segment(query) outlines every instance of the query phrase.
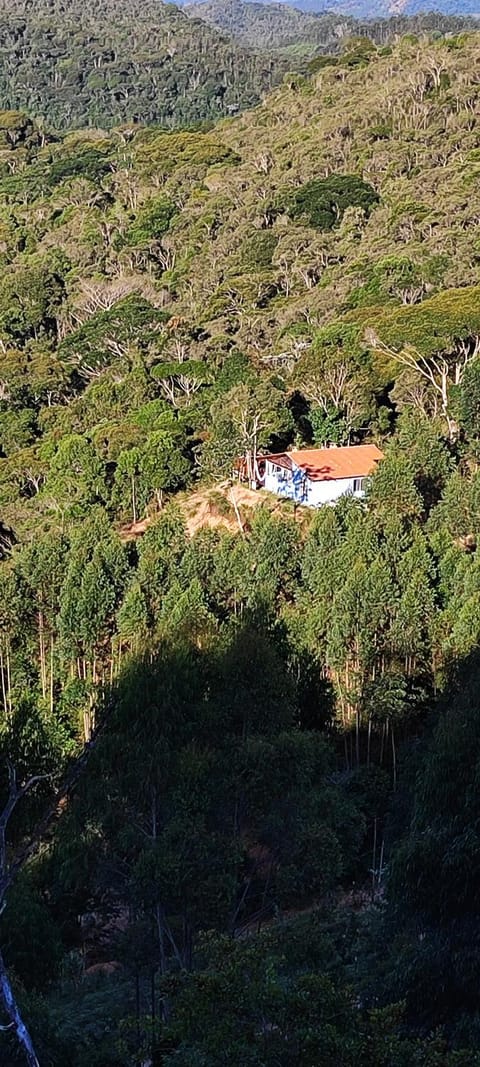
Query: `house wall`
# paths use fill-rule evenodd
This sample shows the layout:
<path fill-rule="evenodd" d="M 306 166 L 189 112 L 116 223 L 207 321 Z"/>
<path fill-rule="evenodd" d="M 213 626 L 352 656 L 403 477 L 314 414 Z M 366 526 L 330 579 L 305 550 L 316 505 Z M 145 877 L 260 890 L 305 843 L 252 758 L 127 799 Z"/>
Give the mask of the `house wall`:
<path fill-rule="evenodd" d="M 334 502 L 346 493 L 350 493 L 356 497 L 361 498 L 364 494 L 363 490 L 354 492 L 354 478 L 325 481 L 313 481 L 309 479 L 294 465 L 293 470 L 288 470 L 284 468 L 278 468 L 268 460 L 265 466 L 265 473 L 264 488 L 277 495 L 293 500 L 311 507 L 317 507 Z"/>
<path fill-rule="evenodd" d="M 295 499 L 294 487 L 292 477 L 292 471 L 282 468 L 277 469 L 275 465 L 267 461 L 265 467 L 265 471 L 264 488 L 275 494 L 286 497 L 291 499 Z"/>
<path fill-rule="evenodd" d="M 358 498 L 364 497 L 364 490 L 354 492 L 354 478 L 350 479 L 341 479 L 328 481 L 307 481 L 307 493 L 305 503 L 312 507 L 317 507 L 334 502 L 344 495 L 348 493 Z"/>

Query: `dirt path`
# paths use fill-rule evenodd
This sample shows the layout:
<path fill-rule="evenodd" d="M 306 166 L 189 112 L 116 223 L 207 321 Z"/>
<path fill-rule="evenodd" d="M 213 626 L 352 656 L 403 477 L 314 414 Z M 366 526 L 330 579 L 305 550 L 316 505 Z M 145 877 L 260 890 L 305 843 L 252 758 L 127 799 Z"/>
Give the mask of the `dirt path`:
<path fill-rule="evenodd" d="M 282 507 L 282 501 L 263 490 L 252 490 L 241 484 L 226 481 L 178 498 L 179 505 L 184 515 L 187 532 L 192 537 L 202 528 L 223 528 L 235 533 L 242 533 L 247 526 L 252 511 L 260 506 L 268 507 L 270 511 L 279 511 Z M 125 542 L 141 537 L 152 522 L 161 514 L 157 512 L 136 522 L 125 525 L 120 529 L 120 539 Z"/>

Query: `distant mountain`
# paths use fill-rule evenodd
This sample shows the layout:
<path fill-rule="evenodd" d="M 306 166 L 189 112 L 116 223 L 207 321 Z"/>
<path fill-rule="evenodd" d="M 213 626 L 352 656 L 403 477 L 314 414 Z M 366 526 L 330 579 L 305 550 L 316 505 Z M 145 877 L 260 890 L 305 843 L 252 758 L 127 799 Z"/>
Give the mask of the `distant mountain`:
<path fill-rule="evenodd" d="M 240 0 L 198 0 L 184 7 L 185 13 L 192 17 L 200 18 L 236 40 L 239 45 L 264 51 L 302 50 L 307 54 L 314 54 L 320 51 L 335 52 L 343 35 L 355 32 L 357 22 L 347 15 L 317 14 L 303 12 L 285 3 L 252 2 Z"/>
<path fill-rule="evenodd" d="M 411 15 L 428 12 L 434 10 L 443 14 L 464 16 L 469 15 L 480 16 L 480 0 L 299 0 L 293 4 L 300 10 L 307 12 L 323 12 L 328 11 L 340 14 L 346 14 L 356 18 L 386 18 L 397 15 Z"/>
<path fill-rule="evenodd" d="M 305 13 L 327 13 L 364 19 L 386 18 L 402 15 L 406 16 L 435 11 L 445 15 L 462 16 L 473 16 L 480 17 L 480 0 L 272 0 L 274 6 L 285 3 Z M 271 0 L 261 0 L 266 5 L 270 5 Z M 209 0 L 204 1 L 209 4 Z"/>
<path fill-rule="evenodd" d="M 302 11 L 281 1 L 277 2 L 241 0 L 197 0 L 184 7 L 185 13 L 191 17 L 204 20 L 236 41 L 239 46 L 270 53 L 282 53 L 289 56 L 292 67 L 302 66 L 302 61 L 318 54 L 339 52 L 343 38 L 356 35 L 367 35 L 378 44 L 384 44 L 408 32 L 448 34 L 477 26 L 476 19 L 434 12 L 392 16 L 387 19 L 381 17 L 357 19 L 343 13 Z"/>

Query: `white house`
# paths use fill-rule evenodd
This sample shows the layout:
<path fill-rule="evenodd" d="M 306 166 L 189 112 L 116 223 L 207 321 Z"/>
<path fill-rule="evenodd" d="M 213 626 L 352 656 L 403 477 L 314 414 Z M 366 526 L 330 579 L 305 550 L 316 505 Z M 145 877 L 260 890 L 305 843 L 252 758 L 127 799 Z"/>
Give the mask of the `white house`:
<path fill-rule="evenodd" d="M 291 451 L 275 455 L 269 455 L 259 458 L 260 485 L 271 492 L 311 507 L 316 507 L 334 502 L 346 493 L 361 498 L 364 494 L 365 479 L 373 473 L 384 454 L 374 445 L 358 445 L 360 446 L 336 447 Z"/>

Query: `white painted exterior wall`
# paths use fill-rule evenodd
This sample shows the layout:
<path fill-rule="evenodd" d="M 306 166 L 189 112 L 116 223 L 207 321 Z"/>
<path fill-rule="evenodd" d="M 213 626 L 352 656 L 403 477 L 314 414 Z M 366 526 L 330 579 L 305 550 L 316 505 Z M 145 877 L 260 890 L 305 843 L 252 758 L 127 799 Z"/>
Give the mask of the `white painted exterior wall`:
<path fill-rule="evenodd" d="M 265 466 L 264 488 L 273 493 L 284 496 L 289 497 L 293 496 L 293 491 L 292 472 L 284 468 L 280 468 L 267 459 Z"/>
<path fill-rule="evenodd" d="M 364 489 L 354 489 L 354 483 L 360 480 L 351 478 L 349 479 L 341 479 L 321 481 L 312 481 L 307 478 L 307 498 L 304 502 L 309 506 L 318 507 L 328 503 L 333 503 L 345 494 L 349 494 L 359 498 L 364 497 Z"/>
<path fill-rule="evenodd" d="M 292 462 L 292 470 L 281 467 L 268 460 L 265 465 L 265 473 L 264 488 L 275 494 L 298 502 L 311 507 L 317 507 L 334 502 L 344 495 L 350 494 L 358 498 L 364 497 L 364 489 L 354 487 L 360 480 L 355 478 L 322 480 L 315 481 L 310 479 Z M 362 486 L 366 479 L 361 479 Z"/>

